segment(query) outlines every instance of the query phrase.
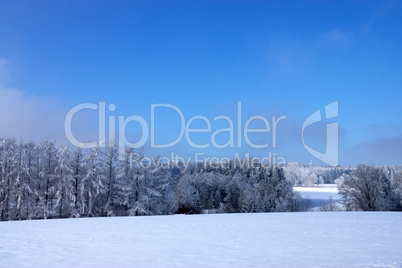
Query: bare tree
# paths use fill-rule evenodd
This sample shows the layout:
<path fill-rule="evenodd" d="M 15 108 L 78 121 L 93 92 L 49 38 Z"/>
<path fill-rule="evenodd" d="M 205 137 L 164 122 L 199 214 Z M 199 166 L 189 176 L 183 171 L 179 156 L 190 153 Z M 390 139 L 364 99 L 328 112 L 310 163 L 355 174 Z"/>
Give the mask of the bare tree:
<path fill-rule="evenodd" d="M 395 205 L 394 201 L 395 196 L 392 190 L 390 178 L 387 175 L 381 168 L 364 165 L 359 165 L 353 174 L 345 176 L 338 184 L 339 192 L 343 198 L 343 202 L 348 210 L 378 211 L 385 210 L 395 210 Z"/>

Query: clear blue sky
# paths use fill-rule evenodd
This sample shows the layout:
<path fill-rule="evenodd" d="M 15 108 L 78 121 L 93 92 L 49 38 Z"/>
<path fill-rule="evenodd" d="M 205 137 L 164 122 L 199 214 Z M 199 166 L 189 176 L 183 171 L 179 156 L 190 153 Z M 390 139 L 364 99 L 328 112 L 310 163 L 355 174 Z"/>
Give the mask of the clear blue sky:
<path fill-rule="evenodd" d="M 402 164 L 402 1 L 151 1 L 1 1 L 0 7 L 0 135 L 37 139 L 48 137 L 65 143 L 63 127 L 65 115 L 70 108 L 83 102 L 115 104 L 117 108 L 112 116 L 140 115 L 149 122 L 151 103 L 170 103 L 180 108 L 187 119 L 195 115 L 203 115 L 212 121 L 214 116 L 223 115 L 236 116 L 237 102 L 241 100 L 244 118 L 260 114 L 266 117 L 286 115 L 287 119 L 278 128 L 278 147 L 258 150 L 247 148 L 208 149 L 201 151 L 208 155 L 233 157 L 234 152 L 263 156 L 270 152 L 275 152 L 289 161 L 320 163 L 303 148 L 301 140 L 301 125 L 310 114 L 334 101 L 339 100 L 340 153 L 339 158 L 341 164 L 371 163 L 380 164 Z M 173 140 L 178 132 L 177 116 L 171 111 L 159 112 L 157 138 L 161 141 Z M 89 112 L 76 120 L 76 134 L 83 139 L 93 138 L 96 133 L 96 115 Z M 307 141 L 312 146 L 324 148 L 325 138 L 325 124 L 309 130 Z M 169 150 L 149 150 L 150 154 L 167 154 L 171 151 L 184 155 L 192 155 L 195 151 L 184 141 Z M 127 137 L 133 141 L 138 139 L 138 125 L 132 124 L 127 130 Z M 271 135 L 255 134 L 255 141 L 267 139 L 271 142 Z M 209 136 L 198 135 L 194 140 L 205 141 Z M 212 129 L 222 127 L 217 123 Z"/>

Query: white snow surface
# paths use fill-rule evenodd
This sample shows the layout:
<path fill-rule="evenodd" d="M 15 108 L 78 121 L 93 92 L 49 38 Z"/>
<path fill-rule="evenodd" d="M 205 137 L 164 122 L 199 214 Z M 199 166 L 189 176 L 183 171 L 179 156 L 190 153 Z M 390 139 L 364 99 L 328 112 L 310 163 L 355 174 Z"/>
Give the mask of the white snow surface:
<path fill-rule="evenodd" d="M 313 209 L 318 207 L 324 202 L 328 202 L 331 197 L 333 202 L 339 201 L 342 195 L 338 194 L 338 190 L 335 184 L 331 184 L 327 185 L 323 184 L 322 186 L 318 187 L 293 187 L 294 191 L 299 192 L 303 198 L 307 198 L 312 200 Z"/>
<path fill-rule="evenodd" d="M 188 215 L 100 218 L 45 220 L 10 222 L 0 222 L 0 267 L 173 267 L 353 267 L 402 267 L 402 213 L 382 212 L 334 212 L 308 213 L 226 214 L 204 215 Z"/>

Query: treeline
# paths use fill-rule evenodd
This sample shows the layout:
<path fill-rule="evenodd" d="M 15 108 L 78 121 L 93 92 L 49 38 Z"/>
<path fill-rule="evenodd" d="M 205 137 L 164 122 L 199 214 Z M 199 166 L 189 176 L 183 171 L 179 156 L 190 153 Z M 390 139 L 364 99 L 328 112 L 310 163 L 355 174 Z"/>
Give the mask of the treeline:
<path fill-rule="evenodd" d="M 163 165 L 157 164 L 159 160 L 146 162 L 142 153 L 128 148 L 123 157 L 119 157 L 117 147 L 113 145 L 106 148 L 83 149 L 79 148 L 70 151 L 68 147 L 56 148 L 55 143 L 45 140 L 39 144 L 11 139 L 0 139 L 0 217 L 2 221 L 13 220 L 82 217 L 157 215 L 166 215 L 176 213 L 214 213 L 299 211 L 308 210 L 308 202 L 293 191 L 291 182 L 286 179 L 282 168 L 243 161 L 231 161 L 227 167 L 217 167 L 209 163 L 189 163 L 171 162 Z"/>
<path fill-rule="evenodd" d="M 305 165 L 297 163 L 287 163 L 283 165 L 285 173 L 285 177 L 295 186 L 305 186 L 310 187 L 315 185 L 326 184 L 334 184 L 336 179 L 352 174 L 355 169 L 354 167 L 345 167 L 341 166 L 331 167 L 316 166 L 310 165 Z"/>
<path fill-rule="evenodd" d="M 267 166 L 249 159 L 233 160 L 225 164 L 193 162 L 162 162 L 160 158 L 153 159 L 147 158 L 141 152 L 128 148 L 119 158 L 117 146 L 113 145 L 106 148 L 83 149 L 79 148 L 70 151 L 68 147 L 56 148 L 55 143 L 45 140 L 39 144 L 12 139 L 0 139 L 0 221 L 55 218 L 121 216 L 158 215 L 167 215 L 175 213 L 230 213 L 263 212 L 307 211 L 312 203 L 293 191 L 293 185 L 309 186 L 326 182 L 337 183 L 344 210 L 402 210 L 402 170 L 394 167 L 377 167 L 361 165 L 355 168 L 306 166 L 292 163 L 281 166 Z"/>

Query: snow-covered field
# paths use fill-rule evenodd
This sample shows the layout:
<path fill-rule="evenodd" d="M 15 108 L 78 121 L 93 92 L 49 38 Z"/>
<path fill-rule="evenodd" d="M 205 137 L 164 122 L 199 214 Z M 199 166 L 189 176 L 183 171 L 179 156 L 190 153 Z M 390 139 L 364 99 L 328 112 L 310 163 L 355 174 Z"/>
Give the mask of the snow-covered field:
<path fill-rule="evenodd" d="M 217 267 L 361 267 L 402 267 L 402 213 L 382 212 L 324 212 L 322 213 L 282 213 L 248 214 L 185 215 L 142 217 L 92 218 L 82 219 L 46 220 L 11 222 L 0 222 L 0 267 L 122 267 L 169 267 L 173 266 L 196 267 L 212 266 Z"/>

